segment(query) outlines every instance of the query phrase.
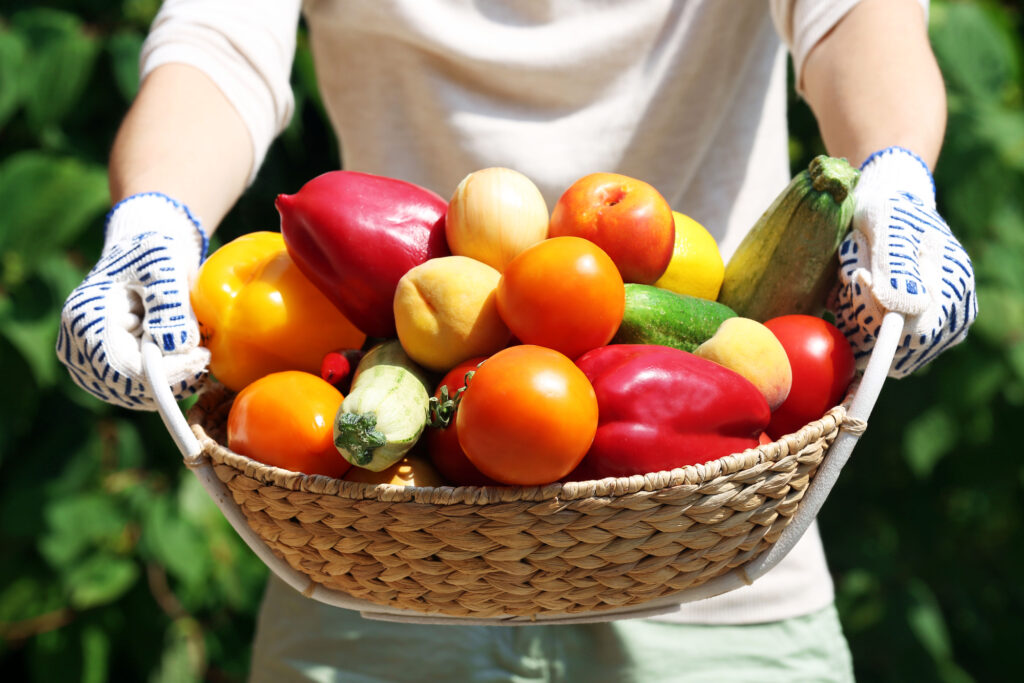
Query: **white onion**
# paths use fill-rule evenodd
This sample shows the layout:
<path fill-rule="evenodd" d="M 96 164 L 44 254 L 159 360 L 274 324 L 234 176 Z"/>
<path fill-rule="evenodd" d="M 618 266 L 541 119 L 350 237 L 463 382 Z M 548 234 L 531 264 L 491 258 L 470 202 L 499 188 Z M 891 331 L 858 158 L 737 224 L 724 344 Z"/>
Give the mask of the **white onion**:
<path fill-rule="evenodd" d="M 549 215 L 546 203 L 536 185 L 522 173 L 508 168 L 492 167 L 469 174 L 458 185 L 449 203 L 446 219 L 446 237 L 452 254 L 466 256 L 481 261 L 500 271 L 504 270 L 505 265 L 526 248 L 543 240 L 548 236 Z"/>

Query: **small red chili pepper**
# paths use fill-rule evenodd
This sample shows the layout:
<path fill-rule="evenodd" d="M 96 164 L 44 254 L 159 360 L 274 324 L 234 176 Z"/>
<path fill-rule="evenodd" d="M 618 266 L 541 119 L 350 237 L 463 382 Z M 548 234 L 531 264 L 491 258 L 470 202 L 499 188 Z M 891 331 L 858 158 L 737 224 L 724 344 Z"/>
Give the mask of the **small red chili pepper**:
<path fill-rule="evenodd" d="M 350 383 L 353 372 L 365 352 L 358 349 L 342 349 L 326 353 L 321 363 L 320 374 L 322 379 L 343 391 L 347 391 L 347 387 Z"/>

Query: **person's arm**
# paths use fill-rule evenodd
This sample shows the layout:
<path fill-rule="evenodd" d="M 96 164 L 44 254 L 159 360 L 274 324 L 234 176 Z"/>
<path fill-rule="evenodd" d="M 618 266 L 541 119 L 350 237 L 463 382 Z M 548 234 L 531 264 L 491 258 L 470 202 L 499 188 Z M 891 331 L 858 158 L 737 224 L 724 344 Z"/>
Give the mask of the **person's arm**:
<path fill-rule="evenodd" d="M 145 192 L 160 192 L 185 204 L 199 220 L 207 234 L 211 233 L 244 190 L 253 164 L 252 143 L 242 118 L 217 86 L 203 73 L 192 66 L 181 64 L 166 64 L 155 69 L 144 81 L 115 138 L 109 165 L 109 180 L 111 197 L 114 204 L 134 194 Z"/>
<path fill-rule="evenodd" d="M 830 303 L 838 325 L 852 345 L 862 368 L 874 347 L 886 312 L 902 313 L 905 324 L 888 374 L 894 377 L 905 377 L 964 339 L 978 312 L 973 271 L 969 257 L 937 210 L 932 172 L 942 146 L 947 116 L 944 84 L 928 39 L 924 12 L 918 0 L 861 0 L 808 52 L 802 73 L 802 93 L 815 114 L 828 154 L 847 158 L 862 171 L 854 192 L 855 207 L 852 229 L 839 248 L 839 284 Z"/>
<path fill-rule="evenodd" d="M 802 75 L 802 92 L 815 115 L 829 155 L 845 157 L 857 167 L 872 153 L 896 144 L 912 150 L 932 168 L 937 160 L 946 125 L 946 98 L 943 80 L 929 43 L 924 12 L 918 0 L 862 0 L 807 54 Z"/>

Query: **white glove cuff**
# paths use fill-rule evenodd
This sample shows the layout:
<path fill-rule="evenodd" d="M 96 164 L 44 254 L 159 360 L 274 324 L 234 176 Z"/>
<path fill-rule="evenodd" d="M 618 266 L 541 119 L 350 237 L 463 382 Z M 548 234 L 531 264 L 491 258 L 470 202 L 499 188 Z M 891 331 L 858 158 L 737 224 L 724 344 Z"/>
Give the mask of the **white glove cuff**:
<path fill-rule="evenodd" d="M 914 195 L 930 208 L 935 208 L 935 187 L 933 178 L 927 164 L 918 156 L 909 150 L 898 146 L 893 146 L 871 154 L 861 166 L 861 176 L 855 189 L 855 194 L 863 196 L 876 192 L 891 192 L 896 188 Z"/>
<path fill-rule="evenodd" d="M 196 258 L 189 264 L 195 268 L 205 259 L 208 246 L 208 237 L 198 221 L 185 205 L 161 193 L 148 192 L 132 195 L 117 203 L 107 214 L 104 245 L 101 256 L 105 256 L 115 245 L 124 243 L 141 234 L 149 232 L 156 232 L 178 238 L 183 245 L 195 246 L 186 250 Z"/>

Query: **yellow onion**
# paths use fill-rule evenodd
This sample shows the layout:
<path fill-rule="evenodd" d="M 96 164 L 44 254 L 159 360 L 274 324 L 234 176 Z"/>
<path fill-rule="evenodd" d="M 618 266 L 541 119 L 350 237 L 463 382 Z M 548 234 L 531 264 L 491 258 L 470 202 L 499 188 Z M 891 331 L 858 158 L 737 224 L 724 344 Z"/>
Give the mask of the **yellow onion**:
<path fill-rule="evenodd" d="M 446 221 L 446 237 L 451 252 L 481 261 L 500 271 L 521 251 L 545 239 L 548 235 L 549 213 L 544 199 L 536 185 L 522 173 L 508 168 L 492 167 L 471 173 L 460 182 L 448 205 Z"/>

